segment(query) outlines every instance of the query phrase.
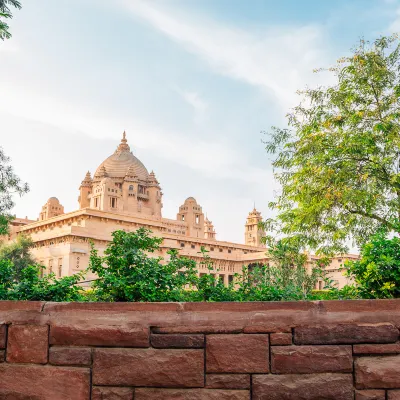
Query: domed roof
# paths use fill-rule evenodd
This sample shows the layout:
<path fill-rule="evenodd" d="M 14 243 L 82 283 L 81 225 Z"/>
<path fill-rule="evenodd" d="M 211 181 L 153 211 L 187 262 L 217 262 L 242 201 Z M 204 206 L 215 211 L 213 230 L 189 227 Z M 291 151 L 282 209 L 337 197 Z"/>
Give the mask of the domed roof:
<path fill-rule="evenodd" d="M 55 202 L 59 203 L 59 201 L 57 197 L 50 197 L 48 200 L 48 202 Z"/>
<path fill-rule="evenodd" d="M 194 197 L 189 197 L 185 200 L 184 204 L 185 203 L 193 202 L 197 204 L 197 202 Z"/>
<path fill-rule="evenodd" d="M 123 136 L 120 144 L 114 153 L 104 161 L 100 164 L 95 173 L 94 177 L 101 175 L 101 169 L 104 167 L 108 177 L 115 178 L 124 178 L 129 170 L 134 172 L 137 177 L 142 180 L 147 180 L 149 175 L 147 170 L 143 163 L 133 155 L 127 142 L 126 135 L 124 131 Z"/>

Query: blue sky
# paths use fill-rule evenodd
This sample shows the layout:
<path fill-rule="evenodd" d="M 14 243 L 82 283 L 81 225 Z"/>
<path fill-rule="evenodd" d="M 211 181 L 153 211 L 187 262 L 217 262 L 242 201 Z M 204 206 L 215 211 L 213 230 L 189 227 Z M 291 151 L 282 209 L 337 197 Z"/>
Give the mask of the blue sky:
<path fill-rule="evenodd" d="M 264 151 L 262 130 L 268 131 L 272 125 L 285 126 L 285 114 L 300 101 L 295 91 L 308 86 L 332 84 L 334 78 L 327 73 L 315 74 L 312 69 L 331 66 L 336 59 L 348 53 L 361 36 L 369 39 L 400 30 L 400 2 L 393 0 L 158 0 L 25 0 L 21 11 L 16 12 L 11 24 L 13 39 L 0 43 L 0 144 L 11 158 L 16 172 L 32 186 L 30 193 L 19 199 L 14 211 L 17 215 L 37 218 L 41 207 L 50 196 L 57 196 L 68 212 L 76 209 L 79 185 L 87 170 L 93 172 L 102 161 L 114 151 L 125 129 L 133 153 L 150 169 L 155 171 L 164 191 L 164 217 L 174 218 L 180 204 L 189 196 L 194 196 L 214 223 L 219 239 L 243 242 L 244 221 L 254 202 L 265 216 L 271 215 L 267 205 L 278 188 L 273 178 L 270 158 Z"/>

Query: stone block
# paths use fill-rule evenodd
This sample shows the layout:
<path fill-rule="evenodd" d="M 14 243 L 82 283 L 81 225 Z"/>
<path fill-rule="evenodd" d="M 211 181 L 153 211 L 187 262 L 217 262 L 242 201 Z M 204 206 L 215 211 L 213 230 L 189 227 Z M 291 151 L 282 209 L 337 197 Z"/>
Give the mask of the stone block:
<path fill-rule="evenodd" d="M 8 330 L 7 362 L 14 363 L 32 363 L 43 364 L 47 363 L 48 357 L 48 325 L 11 325 Z"/>
<path fill-rule="evenodd" d="M 271 347 L 271 372 L 279 374 L 308 374 L 322 372 L 352 372 L 353 368 L 352 347 L 345 345 L 341 346 L 337 345 L 330 345 L 310 346 L 306 345 L 304 346 L 275 346 Z"/>
<path fill-rule="evenodd" d="M 273 345 L 291 345 L 292 343 L 292 334 L 290 333 L 271 333 L 270 336 L 270 344 Z"/>
<path fill-rule="evenodd" d="M 114 387 L 93 387 L 91 400 L 133 400 L 133 396 L 134 390 L 130 388 Z"/>
<path fill-rule="evenodd" d="M 371 389 L 400 388 L 400 355 L 392 356 L 361 357 L 355 360 L 355 377 L 356 387 L 359 389 Z"/>
<path fill-rule="evenodd" d="M 396 342 L 398 343 L 386 344 L 361 344 L 355 345 L 353 346 L 353 350 L 354 354 L 400 354 L 400 343 Z"/>
<path fill-rule="evenodd" d="M 0 325 L 0 348 L 3 349 L 6 347 L 6 325 Z"/>
<path fill-rule="evenodd" d="M 0 353 L 0 362 L 5 362 L 5 350 L 1 350 Z"/>
<path fill-rule="evenodd" d="M 90 396 L 90 370 L 85 368 L 69 368 L 48 366 L 9 364 L 0 364 L 0 398 L 14 400 L 89 400 Z"/>
<path fill-rule="evenodd" d="M 383 390 L 356 390 L 355 395 L 355 400 L 385 400 L 386 398 L 385 391 Z"/>
<path fill-rule="evenodd" d="M 151 337 L 151 345 L 156 348 L 204 348 L 204 335 L 200 334 L 152 334 Z"/>
<path fill-rule="evenodd" d="M 390 390 L 388 391 L 388 395 L 387 399 L 390 400 L 400 400 L 400 390 Z"/>
<path fill-rule="evenodd" d="M 131 347 L 149 347 L 149 329 L 146 327 L 138 326 L 132 327 L 126 326 L 104 325 L 88 325 L 75 323 L 74 325 L 52 325 L 50 328 L 50 344 L 55 345 L 90 346 Z"/>
<path fill-rule="evenodd" d="M 75 347 L 64 347 L 52 346 L 49 351 L 49 363 L 55 365 L 66 365 L 73 366 L 71 365 L 81 366 L 79 365 L 87 366 L 91 365 L 91 348 Z"/>
<path fill-rule="evenodd" d="M 222 334 L 220 335 L 207 335 L 206 342 L 206 371 L 209 373 L 269 373 L 269 342 L 268 335 L 264 334 Z"/>
<path fill-rule="evenodd" d="M 93 360 L 93 381 L 95 385 L 126 386 L 185 387 L 204 387 L 204 353 L 202 350 L 190 349 L 151 349 L 94 349 Z"/>
<path fill-rule="evenodd" d="M 352 374 L 333 374 L 327 373 L 325 374 L 297 375 L 253 375 L 252 392 L 252 400 L 345 400 L 354 400 L 353 379 Z"/>
<path fill-rule="evenodd" d="M 135 400 L 250 400 L 250 393 L 246 390 L 224 390 L 202 389 L 146 389 L 140 388 L 135 390 Z"/>
<path fill-rule="evenodd" d="M 206 374 L 206 388 L 219 389 L 250 389 L 250 375 L 246 374 Z"/>
<path fill-rule="evenodd" d="M 296 327 L 294 330 L 294 344 L 345 344 L 368 343 L 393 343 L 397 341 L 399 337 L 399 330 L 392 324 L 387 323 L 371 324 L 347 324 L 330 324 L 314 326 L 306 326 Z"/>

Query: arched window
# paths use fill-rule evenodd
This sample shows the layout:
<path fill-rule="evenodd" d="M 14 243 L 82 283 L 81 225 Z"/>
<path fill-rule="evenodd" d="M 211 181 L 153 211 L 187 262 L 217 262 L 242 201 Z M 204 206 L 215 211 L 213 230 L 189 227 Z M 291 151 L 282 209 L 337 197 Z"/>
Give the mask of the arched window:
<path fill-rule="evenodd" d="M 130 185 L 129 187 L 129 191 L 133 191 L 134 189 L 133 185 Z"/>

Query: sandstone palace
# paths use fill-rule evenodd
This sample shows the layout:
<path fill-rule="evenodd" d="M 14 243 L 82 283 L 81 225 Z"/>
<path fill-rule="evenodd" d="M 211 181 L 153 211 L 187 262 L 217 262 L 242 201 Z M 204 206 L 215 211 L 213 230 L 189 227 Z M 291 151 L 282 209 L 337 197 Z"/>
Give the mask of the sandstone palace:
<path fill-rule="evenodd" d="M 205 218 L 201 205 L 192 197 L 188 197 L 179 208 L 176 219 L 170 219 L 162 217 L 163 195 L 160 185 L 154 173 L 149 173 L 145 166 L 131 151 L 124 132 L 122 140 L 113 154 L 100 164 L 93 176 L 87 172 L 79 188 L 79 209 L 65 214 L 64 209 L 57 197 L 51 197 L 42 208 L 37 221 L 17 218 L 11 223 L 10 240 L 20 232 L 30 236 L 34 242 L 33 255 L 46 268 L 47 272 L 53 272 L 60 277 L 82 271 L 88 267 L 91 240 L 101 254 L 111 239 L 112 232 L 118 230 L 130 231 L 145 227 L 164 239 L 158 255 L 168 259 L 167 251 L 172 248 L 178 249 L 181 255 L 200 261 L 202 256 L 200 252 L 201 245 L 207 250 L 213 262 L 214 272 L 227 284 L 232 280 L 235 273 L 240 273 L 244 265 L 248 265 L 269 262 L 267 251 L 261 240 L 264 233 L 257 225 L 262 219 L 261 213 L 254 209 L 248 214 L 244 227 L 244 244 L 233 243 L 217 240 L 215 229 L 211 221 Z M 348 255 L 333 259 L 328 271 L 340 287 L 348 281 L 338 270 L 344 258 L 355 257 Z M 199 266 L 199 274 L 210 273 L 206 267 Z M 88 275 L 89 280 L 95 277 Z"/>

